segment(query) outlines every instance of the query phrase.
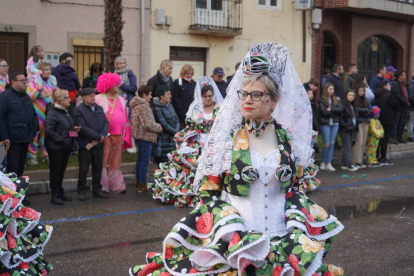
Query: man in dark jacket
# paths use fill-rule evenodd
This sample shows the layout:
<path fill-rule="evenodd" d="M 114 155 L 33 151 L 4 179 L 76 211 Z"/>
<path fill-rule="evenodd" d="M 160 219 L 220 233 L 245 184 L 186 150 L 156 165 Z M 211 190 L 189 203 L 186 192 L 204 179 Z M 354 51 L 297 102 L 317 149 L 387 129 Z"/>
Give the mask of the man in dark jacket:
<path fill-rule="evenodd" d="M 57 86 L 61 89 L 68 90 L 71 103 L 69 112 L 72 116 L 76 103 L 76 99 L 78 91 L 81 87 L 78 77 L 73 67 L 72 68 L 73 62 L 73 55 L 69 53 L 65 53 L 60 56 L 60 64 L 56 67 L 52 69 L 52 74 L 56 77 L 57 81 Z"/>
<path fill-rule="evenodd" d="M 173 66 L 172 61 L 168 60 L 163 60 L 160 65 L 160 68 L 155 75 L 148 80 L 147 85 L 151 86 L 153 89 L 153 99 L 160 96 L 157 93 L 158 87 L 166 85 L 170 87 L 170 90 L 173 83 L 173 78 L 172 80 L 171 75 L 173 71 Z"/>
<path fill-rule="evenodd" d="M 402 135 L 404 131 L 406 120 L 407 122 L 407 112 L 409 105 L 408 94 L 405 87 L 406 75 L 405 71 L 397 71 L 395 75 L 395 80 L 393 81 L 391 91 L 394 97 L 397 101 L 399 103 L 400 107 L 396 113 L 396 122 L 394 130 L 394 136 L 398 142 L 402 143 L 406 143 L 406 141 L 402 139 Z"/>
<path fill-rule="evenodd" d="M 180 130 L 184 127 L 186 116 L 187 110 L 188 112 L 189 107 L 194 100 L 194 91 L 196 86 L 196 82 L 192 78 L 194 74 L 194 68 L 190 65 L 184 65 L 180 73 L 180 77 L 173 82 L 172 89 L 172 95 L 173 99 L 172 100 L 173 106 L 177 114 L 180 121 Z"/>
<path fill-rule="evenodd" d="M 343 68 L 343 66 L 339 64 L 334 64 L 332 69 L 332 73 L 329 77 L 328 76 L 327 83 L 332 83 L 334 86 L 335 91 L 335 95 L 341 99 L 344 99 L 345 95 L 345 90 L 344 92 L 343 84 L 341 80 L 341 77 L 344 71 Z"/>
<path fill-rule="evenodd" d="M 354 78 L 358 73 L 358 69 L 356 64 L 354 63 L 350 63 L 347 67 L 347 72 L 344 73 L 342 79 L 344 92 L 346 93 L 351 87 L 354 80 Z"/>
<path fill-rule="evenodd" d="M 80 126 L 81 128 L 77 139 L 79 148 L 78 155 L 79 168 L 78 183 L 78 200 L 82 201 L 86 200 L 86 193 L 88 189 L 86 186 L 87 180 L 87 175 L 90 163 L 92 166 L 92 182 L 93 196 L 99 198 L 108 198 L 108 194 L 102 191 L 101 179 L 103 166 L 103 150 L 105 137 L 108 135 L 109 124 L 102 107 L 95 103 L 95 92 L 93 88 L 86 88 L 81 91 L 81 95 L 83 98 L 83 103 L 76 108 L 74 112 L 75 121 L 75 125 Z"/>
<path fill-rule="evenodd" d="M 7 172 L 15 172 L 19 176 L 23 175 L 26 158 L 28 150 L 28 146 L 33 140 L 39 127 L 39 123 L 31 99 L 25 92 L 27 82 L 23 73 L 15 73 L 10 77 L 11 85 L 7 90 L 0 94 L 0 141 L 3 141 L 9 147 L 8 154 L 8 161 Z"/>
<path fill-rule="evenodd" d="M 371 80 L 370 78 L 369 86 L 372 91 L 375 92 L 378 87 L 380 82 L 384 79 L 384 76 L 386 72 L 386 68 L 383 64 L 379 66 L 376 74 L 372 75 Z"/>
<path fill-rule="evenodd" d="M 213 74 L 212 77 L 214 80 L 217 86 L 218 87 L 223 98 L 223 100 L 226 96 L 227 83 L 223 80 L 225 75 L 224 72 L 223 68 L 219 67 L 217 67 L 213 70 Z"/>
<path fill-rule="evenodd" d="M 412 74 L 411 79 L 408 83 L 407 85 L 407 89 L 410 105 L 409 114 L 408 133 L 408 139 L 410 142 L 414 142 L 414 135 L 413 131 L 414 125 L 414 74 Z"/>

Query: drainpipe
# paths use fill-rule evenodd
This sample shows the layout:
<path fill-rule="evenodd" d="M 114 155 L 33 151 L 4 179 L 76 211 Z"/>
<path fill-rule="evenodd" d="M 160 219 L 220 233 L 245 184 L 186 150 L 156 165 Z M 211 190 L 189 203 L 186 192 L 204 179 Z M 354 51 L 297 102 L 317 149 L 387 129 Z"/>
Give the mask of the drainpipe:
<path fill-rule="evenodd" d="M 140 82 L 141 84 L 145 84 L 145 38 L 145 34 L 146 30 L 145 25 L 145 0 L 141 0 L 141 43 L 140 54 L 141 58 L 140 63 Z"/>
<path fill-rule="evenodd" d="M 317 61 L 317 78 L 321 84 L 322 60 L 322 23 L 319 28 L 318 38 L 318 42 Z M 322 17 L 324 12 L 325 6 L 325 0 L 322 0 Z M 316 99 L 318 100 L 320 97 L 320 89 L 317 90 Z"/>
<path fill-rule="evenodd" d="M 414 69 L 413 66 L 413 48 L 414 46 L 412 40 L 413 40 L 413 36 L 414 20 L 411 20 L 410 28 L 409 32 L 408 49 L 408 55 L 407 74 L 407 79 L 410 79 L 411 81 L 411 75 L 413 72 L 412 70 Z"/>

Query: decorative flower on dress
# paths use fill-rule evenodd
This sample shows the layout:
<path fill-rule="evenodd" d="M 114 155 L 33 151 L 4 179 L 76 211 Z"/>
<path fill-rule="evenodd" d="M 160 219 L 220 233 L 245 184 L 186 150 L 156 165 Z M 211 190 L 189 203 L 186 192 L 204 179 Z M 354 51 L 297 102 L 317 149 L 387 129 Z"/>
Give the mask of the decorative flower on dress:
<path fill-rule="evenodd" d="M 247 166 L 243 168 L 241 174 L 243 180 L 251 184 L 255 182 L 259 179 L 259 174 L 258 169 L 252 166 Z"/>
<path fill-rule="evenodd" d="M 292 170 L 289 165 L 283 164 L 276 169 L 276 176 L 281 182 L 285 182 L 289 180 L 292 176 Z"/>
<path fill-rule="evenodd" d="M 246 75 L 261 75 L 270 71 L 270 64 L 268 59 L 264 56 L 260 54 L 256 53 L 249 56 L 244 59 L 242 69 L 243 67 L 243 73 Z"/>
<path fill-rule="evenodd" d="M 311 205 L 309 208 L 310 214 L 318 221 L 323 221 L 327 220 L 329 216 L 327 212 L 321 207 L 315 204 L 316 205 Z"/>
<path fill-rule="evenodd" d="M 332 265 L 328 265 L 328 269 L 332 276 L 337 276 L 342 275 L 344 274 L 344 270 L 342 268 L 338 267 L 335 266 L 331 264 Z"/>

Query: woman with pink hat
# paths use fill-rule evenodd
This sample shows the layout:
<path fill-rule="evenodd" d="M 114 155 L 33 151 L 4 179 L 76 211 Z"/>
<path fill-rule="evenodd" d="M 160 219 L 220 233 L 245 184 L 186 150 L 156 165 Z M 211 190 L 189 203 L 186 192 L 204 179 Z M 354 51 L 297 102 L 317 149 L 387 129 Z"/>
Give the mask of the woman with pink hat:
<path fill-rule="evenodd" d="M 126 192 L 126 188 L 123 176 L 120 167 L 122 159 L 122 152 L 124 148 L 131 148 L 131 131 L 128 116 L 128 112 L 125 99 L 118 95 L 121 84 L 121 79 L 119 75 L 112 73 L 104 73 L 97 79 L 97 90 L 100 94 L 96 96 L 96 104 L 101 105 L 109 122 L 109 133 L 104 142 L 104 151 L 103 168 L 101 184 L 105 192 L 119 192 L 124 193 Z M 106 168 L 107 163 L 109 163 L 109 169 Z"/>

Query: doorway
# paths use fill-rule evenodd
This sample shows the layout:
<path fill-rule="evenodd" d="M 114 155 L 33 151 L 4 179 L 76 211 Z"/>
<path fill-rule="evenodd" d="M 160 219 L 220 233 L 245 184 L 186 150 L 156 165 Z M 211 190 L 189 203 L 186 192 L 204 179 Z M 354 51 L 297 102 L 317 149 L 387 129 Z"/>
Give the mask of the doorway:
<path fill-rule="evenodd" d="M 14 74 L 12 73 L 19 72 L 26 73 L 26 67 L 28 56 L 28 33 L 20 33 L 0 32 L 0 58 L 5 59 L 9 66 L 9 72 L 8 70 L 9 75 Z"/>
<path fill-rule="evenodd" d="M 397 51 L 396 47 L 392 44 L 390 40 L 384 36 L 378 35 L 374 35 L 364 40 L 358 47 L 358 69 L 359 73 L 365 75 L 369 79 L 372 75 L 376 73 L 379 65 L 383 64 L 387 66 L 393 65 L 392 66 L 396 67 L 396 63 Z"/>
<path fill-rule="evenodd" d="M 173 72 L 171 76 L 173 79 L 177 79 L 179 77 L 181 69 L 185 64 L 189 64 L 193 66 L 194 70 L 194 74 L 193 79 L 196 80 L 201 76 L 205 76 L 206 68 L 206 58 L 207 48 L 185 47 L 180 47 L 170 46 L 170 59 L 173 63 Z"/>
<path fill-rule="evenodd" d="M 323 31 L 323 41 L 322 56 L 322 60 L 321 75 L 323 75 L 324 68 L 328 68 L 332 70 L 333 65 L 336 64 L 337 60 L 337 44 L 336 40 L 334 36 L 331 32 L 327 31 Z"/>

